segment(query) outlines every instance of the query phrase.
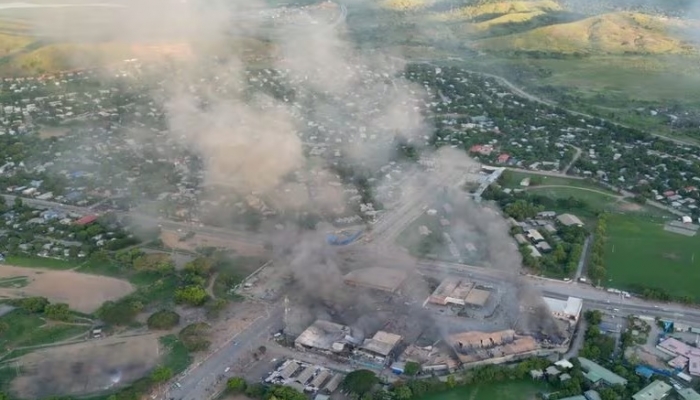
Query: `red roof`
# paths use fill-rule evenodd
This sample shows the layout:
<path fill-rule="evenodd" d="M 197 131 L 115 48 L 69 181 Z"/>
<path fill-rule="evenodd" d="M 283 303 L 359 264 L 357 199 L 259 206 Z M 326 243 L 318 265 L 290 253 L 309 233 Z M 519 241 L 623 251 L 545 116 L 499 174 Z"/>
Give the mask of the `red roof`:
<path fill-rule="evenodd" d="M 470 152 L 481 152 L 483 148 L 483 146 L 481 145 L 474 145 L 470 148 Z"/>
<path fill-rule="evenodd" d="M 75 224 L 78 225 L 86 225 L 91 223 L 97 220 L 97 215 L 87 215 L 75 221 Z"/>
<path fill-rule="evenodd" d="M 672 190 L 668 190 L 663 193 L 664 196 L 669 197 L 676 195 L 674 194 L 676 193 Z"/>
<path fill-rule="evenodd" d="M 499 163 L 503 163 L 507 162 L 510 158 L 510 156 L 509 155 L 504 153 L 504 154 L 499 155 L 497 160 Z"/>

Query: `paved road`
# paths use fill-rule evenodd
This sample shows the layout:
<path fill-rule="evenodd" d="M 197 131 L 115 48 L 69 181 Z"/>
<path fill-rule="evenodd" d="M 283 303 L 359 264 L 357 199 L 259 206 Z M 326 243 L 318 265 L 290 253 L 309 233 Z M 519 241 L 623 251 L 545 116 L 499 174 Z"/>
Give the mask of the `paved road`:
<path fill-rule="evenodd" d="M 588 258 L 589 247 L 593 239 L 593 233 L 585 239 L 582 249 L 581 255 L 577 266 L 577 270 L 574 276 L 574 281 L 579 281 L 583 272 L 584 267 Z"/>
<path fill-rule="evenodd" d="M 224 380 L 231 376 L 233 371 L 224 372 L 227 367 L 232 367 L 240 358 L 250 355 L 258 341 L 281 329 L 282 325 L 283 308 L 279 307 L 268 311 L 266 315 L 261 316 L 249 325 L 249 327 L 232 338 L 220 348 L 215 350 L 209 357 L 199 364 L 191 366 L 178 381 L 181 387 L 172 389 L 163 397 L 168 399 L 172 397 L 176 400 L 207 400 L 215 394 L 214 389 Z"/>

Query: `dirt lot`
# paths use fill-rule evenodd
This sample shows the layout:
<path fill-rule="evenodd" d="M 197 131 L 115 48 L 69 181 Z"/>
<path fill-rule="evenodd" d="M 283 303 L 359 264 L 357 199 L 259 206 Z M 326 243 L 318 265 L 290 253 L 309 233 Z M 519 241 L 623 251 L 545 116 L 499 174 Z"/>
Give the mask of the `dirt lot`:
<path fill-rule="evenodd" d="M 63 271 L 18 267 L 7 265 L 0 265 L 0 280 L 15 277 L 26 277 L 28 281 L 27 285 L 21 288 L 0 288 L 0 298 L 17 298 L 35 296 L 43 296 L 54 302 L 68 303 L 71 309 L 86 313 L 91 313 L 98 309 L 105 301 L 118 299 L 134 291 L 134 287 L 129 282 L 114 278 L 80 273 L 72 271 Z"/>
<path fill-rule="evenodd" d="M 264 254 L 264 249 L 262 246 L 245 243 L 225 238 L 207 235 L 197 234 L 188 240 L 182 241 L 179 240 L 181 234 L 174 231 L 163 231 L 161 234 L 161 239 L 164 245 L 171 248 L 190 251 L 194 251 L 199 247 L 214 247 L 225 248 L 233 250 L 238 254 L 244 256 L 258 256 Z"/>
<path fill-rule="evenodd" d="M 125 338 L 114 337 L 36 351 L 21 358 L 18 362 L 24 373 L 12 382 L 11 389 L 21 398 L 41 398 L 51 395 L 80 395 L 102 391 L 115 386 L 127 384 L 145 375 L 157 364 L 159 356 L 159 343 L 156 335 L 144 335 Z"/>

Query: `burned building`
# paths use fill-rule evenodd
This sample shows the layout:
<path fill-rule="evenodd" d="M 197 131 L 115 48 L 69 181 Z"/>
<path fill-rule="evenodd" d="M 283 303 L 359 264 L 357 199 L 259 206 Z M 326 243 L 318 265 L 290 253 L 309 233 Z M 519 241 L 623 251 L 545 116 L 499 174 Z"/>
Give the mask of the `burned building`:
<path fill-rule="evenodd" d="M 348 351 L 349 347 L 357 344 L 357 340 L 352 337 L 350 328 L 346 326 L 328 321 L 322 320 L 317 320 L 297 337 L 295 341 L 295 347 L 300 350 L 312 350 L 327 353 L 342 353 Z"/>
<path fill-rule="evenodd" d="M 530 355 L 541 347 L 539 344 L 532 336 L 521 336 L 516 334 L 514 330 L 505 330 L 501 331 L 488 333 L 476 331 L 465 332 L 451 335 L 447 339 L 449 343 L 455 351 L 460 361 L 465 364 L 491 359 L 494 362 L 505 361 L 509 361 L 516 358 Z"/>
<path fill-rule="evenodd" d="M 449 305 L 466 306 L 478 308 L 483 307 L 489 299 L 491 292 L 477 287 L 475 283 L 465 280 L 453 278 L 443 280 L 427 300 L 433 304 L 445 306 Z"/>
<path fill-rule="evenodd" d="M 385 365 L 394 355 L 394 351 L 402 339 L 400 335 L 390 333 L 378 330 L 372 338 L 365 339 L 362 345 L 356 350 L 356 354 L 360 355 L 371 360 L 375 363 Z"/>
<path fill-rule="evenodd" d="M 375 267 L 365 268 L 352 271 L 343 277 L 344 283 L 350 286 L 356 286 L 393 293 L 399 289 L 408 276 L 406 272 L 402 270 L 396 269 Z"/>

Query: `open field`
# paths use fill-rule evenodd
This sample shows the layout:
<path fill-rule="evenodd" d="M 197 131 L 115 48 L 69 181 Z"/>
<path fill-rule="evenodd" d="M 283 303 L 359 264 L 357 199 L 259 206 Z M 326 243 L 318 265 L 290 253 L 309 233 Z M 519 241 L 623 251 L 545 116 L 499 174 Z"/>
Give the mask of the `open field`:
<path fill-rule="evenodd" d="M 697 282 L 700 276 L 700 236 L 689 237 L 664 231 L 662 221 L 644 219 L 618 215 L 611 215 L 607 223 L 608 236 L 605 252 L 605 259 L 609 280 L 605 285 L 622 289 L 634 289 L 642 286 L 662 289 L 674 296 L 688 296 L 700 302 L 700 294 L 697 290 Z"/>
<path fill-rule="evenodd" d="M 536 399 L 537 393 L 548 388 L 540 382 L 526 381 L 511 381 L 505 382 L 481 385 L 477 384 L 456 388 L 446 392 L 426 395 L 420 400 L 492 400 L 496 399 L 501 400 L 532 400 Z"/>
<path fill-rule="evenodd" d="M 18 298 L 34 296 L 43 296 L 53 302 L 66 303 L 74 310 L 86 313 L 91 313 L 98 309 L 105 301 L 118 299 L 134 291 L 134 287 L 129 282 L 114 278 L 80 273 L 72 271 L 62 271 L 26 268 L 7 265 L 0 265 L 0 279 L 7 279 L 17 277 L 25 277 L 28 282 L 26 286 L 19 288 L 0 288 L 0 298 Z"/>
<path fill-rule="evenodd" d="M 31 257 L 9 256 L 5 260 L 6 264 L 22 267 L 36 268 L 59 269 L 57 270 L 70 269 L 76 267 L 76 263 L 69 261 L 57 259 L 41 257 Z"/>
<path fill-rule="evenodd" d="M 0 356 L 7 351 L 20 347 L 33 346 L 47 344 L 71 338 L 86 332 L 89 328 L 89 326 L 63 323 L 50 323 L 38 316 L 29 314 L 21 310 L 16 310 L 0 317 L 0 323 L 5 323 L 8 327 L 0 337 Z"/>
<path fill-rule="evenodd" d="M 693 47 L 685 43 L 679 38 L 670 33 L 669 27 L 659 18 L 637 13 L 625 13 L 619 12 L 600 15 L 572 22 L 539 27 L 525 32 L 495 37 L 477 41 L 477 47 L 491 51 L 508 50 L 525 52 L 529 51 L 568 54 L 578 53 L 591 54 L 615 54 L 634 53 L 657 54 L 689 54 L 694 52 Z"/>
<path fill-rule="evenodd" d="M 98 392 L 130 383 L 148 373 L 157 363 L 160 356 L 159 343 L 156 335 L 142 335 L 129 337 L 114 337 L 39 350 L 20 358 L 17 363 L 22 373 L 11 383 L 11 391 L 21 398 L 41 398 L 51 395 L 81 395 Z"/>
<path fill-rule="evenodd" d="M 70 128 L 62 127 L 56 127 L 42 126 L 39 131 L 40 138 L 44 139 L 48 139 L 54 137 L 59 137 L 67 135 L 70 131 Z"/>
<path fill-rule="evenodd" d="M 188 251 L 194 251 L 198 248 L 205 247 L 214 247 L 234 250 L 238 254 L 246 256 L 258 256 L 264 254 L 264 248 L 258 245 L 254 245 L 233 240 L 229 238 L 209 235 L 197 234 L 186 240 L 180 242 L 181 233 L 163 230 L 160 238 L 165 246 L 174 249 L 178 249 Z"/>
<path fill-rule="evenodd" d="M 530 186 L 533 187 L 539 185 L 548 185 L 565 186 L 587 188 L 605 191 L 607 190 L 600 187 L 594 182 L 589 180 L 581 179 L 551 176 L 545 176 L 516 171 L 507 170 L 503 174 L 500 180 L 504 188 L 525 188 L 519 185 L 521 181 L 526 178 L 530 178 L 531 180 Z"/>

